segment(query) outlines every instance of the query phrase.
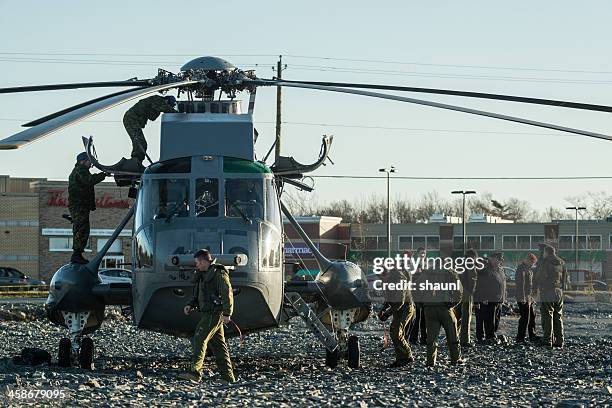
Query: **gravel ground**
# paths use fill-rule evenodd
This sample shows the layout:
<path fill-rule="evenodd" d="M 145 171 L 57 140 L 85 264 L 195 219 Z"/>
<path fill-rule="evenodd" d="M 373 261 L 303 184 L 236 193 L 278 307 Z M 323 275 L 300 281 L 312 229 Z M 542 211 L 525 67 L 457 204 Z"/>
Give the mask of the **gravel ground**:
<path fill-rule="evenodd" d="M 210 370 L 201 384 L 180 381 L 175 376 L 187 367 L 190 348 L 188 340 L 137 330 L 111 309 L 101 329 L 92 335 L 96 345 L 95 370 L 63 369 L 53 365 L 33 367 L 15 366 L 10 358 L 29 346 L 44 348 L 55 356 L 58 341 L 65 333 L 42 318 L 40 305 L 10 304 L 0 305 L 0 318 L 8 319 L 15 316 L 26 321 L 0 321 L 0 340 L 4 347 L 0 353 L 0 406 L 44 405 L 81 406 L 205 406 L 210 405 L 253 406 L 382 406 L 537 406 L 546 405 L 573 406 L 612 406 L 612 303 L 566 304 L 566 349 L 549 350 L 526 345 L 477 346 L 463 353 L 469 360 L 467 365 L 459 368 L 447 366 L 446 346 L 442 347 L 438 368 L 425 368 L 424 346 L 415 346 L 416 363 L 401 369 L 384 369 L 393 359 L 392 347 L 382 351 L 382 324 L 372 319 L 359 325 L 356 331 L 361 339 L 363 368 L 354 371 L 343 364 L 334 370 L 325 367 L 323 349 L 296 318 L 288 326 L 247 336 L 242 350 L 237 339 L 230 339 L 230 346 L 240 383 L 234 387 L 221 384 L 212 361 L 207 366 Z M 25 390 L 62 390 L 65 398 L 26 400 L 7 397 L 7 391 Z M 505 316 L 502 321 L 502 332 L 513 338 L 517 322 L 516 316 Z"/>

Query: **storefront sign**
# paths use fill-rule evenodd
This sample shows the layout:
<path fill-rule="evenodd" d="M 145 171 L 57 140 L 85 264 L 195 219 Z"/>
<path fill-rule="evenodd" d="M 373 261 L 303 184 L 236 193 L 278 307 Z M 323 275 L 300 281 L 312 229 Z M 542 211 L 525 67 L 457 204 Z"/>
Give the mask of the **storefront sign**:
<path fill-rule="evenodd" d="M 106 192 L 100 197 L 96 198 L 96 208 L 129 208 L 129 203 L 128 199 L 117 199 L 111 196 Z M 49 198 L 46 204 L 51 207 L 68 207 L 68 200 L 66 196 L 66 190 L 61 190 L 48 190 Z"/>

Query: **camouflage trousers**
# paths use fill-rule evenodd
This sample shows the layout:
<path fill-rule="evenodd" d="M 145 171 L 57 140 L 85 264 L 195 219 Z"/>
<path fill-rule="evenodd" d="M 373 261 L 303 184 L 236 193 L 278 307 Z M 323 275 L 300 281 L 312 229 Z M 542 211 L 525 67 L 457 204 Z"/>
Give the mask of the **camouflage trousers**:
<path fill-rule="evenodd" d="M 444 328 L 448 348 L 450 357 L 451 363 L 458 361 L 460 357 L 460 347 L 457 335 L 457 322 L 453 308 L 445 305 L 424 305 L 424 309 L 427 329 L 427 364 L 432 366 L 436 363 L 438 344 L 438 339 L 440 328 Z"/>
<path fill-rule="evenodd" d="M 69 208 L 70 214 L 72 218 L 73 226 L 72 224 L 73 238 L 73 247 L 74 252 L 83 253 L 87 245 L 90 233 L 90 228 L 89 215 L 90 211 L 89 209 L 75 208 Z"/>
<path fill-rule="evenodd" d="M 140 162 L 144 161 L 145 155 L 147 148 L 147 144 L 146 140 L 144 136 L 143 130 L 139 123 L 128 116 L 123 118 L 123 123 L 127 133 L 131 140 L 132 144 L 132 148 L 131 157 L 137 158 Z"/>
<path fill-rule="evenodd" d="M 224 335 L 223 321 L 221 312 L 205 312 L 196 327 L 193 342 L 193 356 L 191 366 L 191 371 L 200 376 L 201 376 L 207 348 L 209 346 L 215 358 L 216 363 L 223 379 L 229 382 L 236 382 L 234 374 L 228 347 Z"/>
<path fill-rule="evenodd" d="M 542 341 L 548 344 L 563 345 L 564 341 L 564 331 L 562 318 L 563 312 L 563 300 L 555 302 L 541 302 L 541 322 L 543 333 Z"/>
<path fill-rule="evenodd" d="M 396 361 L 401 362 L 413 359 L 411 349 L 406 337 L 407 331 L 406 329 L 414 314 L 414 306 L 410 303 L 405 304 L 392 314 L 393 319 L 390 328 L 390 336 L 392 340 L 396 357 Z"/>

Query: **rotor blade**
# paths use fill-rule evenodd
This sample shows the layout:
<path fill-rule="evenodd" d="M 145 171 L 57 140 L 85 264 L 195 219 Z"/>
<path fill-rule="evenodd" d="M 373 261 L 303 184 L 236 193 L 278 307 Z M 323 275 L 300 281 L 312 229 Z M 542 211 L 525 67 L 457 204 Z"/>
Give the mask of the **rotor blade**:
<path fill-rule="evenodd" d="M 612 136 L 578 129 L 560 126 L 548 123 L 535 121 L 511 116 L 446 104 L 429 101 L 367 91 L 356 90 L 316 85 L 311 85 L 300 83 L 288 83 L 284 81 L 268 81 L 254 80 L 248 82 L 255 85 L 269 85 L 290 87 L 312 89 L 367 96 L 404 102 L 450 110 L 509 121 L 519 123 L 581 135 L 601 139 L 612 140 Z"/>
<path fill-rule="evenodd" d="M 612 113 L 612 106 L 582 103 L 577 102 L 537 98 L 498 94 L 454 90 L 430 88 L 425 88 L 385 85 L 350 83 L 321 82 L 315 81 L 297 81 L 281 80 L 285 83 L 303 84 L 325 86 L 329 86 L 341 88 L 356 88 L 382 90 L 411 92 L 435 94 L 466 97 L 486 99 L 507 101 L 570 108 L 577 109 Z M 271 86 L 276 83 L 270 83 Z"/>
<path fill-rule="evenodd" d="M 130 92 L 105 99 L 95 103 L 87 105 L 83 107 L 13 135 L 0 141 L 0 150 L 9 149 L 15 149 L 35 141 L 41 138 L 75 123 L 118 105 L 148 94 L 169 89 L 193 84 L 198 82 L 191 80 L 187 80 L 171 84 L 167 84 L 134 90 Z"/>
<path fill-rule="evenodd" d="M 128 93 L 133 91 L 133 89 L 127 89 L 90 100 L 59 111 L 45 116 L 32 121 L 22 125 L 22 127 L 30 127 L 35 126 L 60 116 L 73 111 L 80 108 L 91 104 L 111 97 Z"/>
<path fill-rule="evenodd" d="M 85 88 L 108 87 L 130 86 L 139 87 L 151 85 L 149 80 L 129 80 L 125 81 L 92 82 L 87 83 L 55 84 L 28 86 L 0 88 L 0 94 L 9 93 L 31 92 L 36 91 L 57 90 L 70 89 Z"/>

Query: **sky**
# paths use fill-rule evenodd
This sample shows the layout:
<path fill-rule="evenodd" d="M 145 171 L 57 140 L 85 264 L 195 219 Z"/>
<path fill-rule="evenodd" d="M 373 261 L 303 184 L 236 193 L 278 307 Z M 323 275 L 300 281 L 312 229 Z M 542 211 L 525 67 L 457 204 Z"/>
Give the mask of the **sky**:
<path fill-rule="evenodd" d="M 311 2 L 261 1 L 257 2 L 147 1 L 109 1 L 92 6 L 90 2 L 64 1 L 0 1 L 0 87 L 55 83 L 99 81 L 154 77 L 159 67 L 175 72 L 188 60 L 203 55 L 217 55 L 244 69 L 256 69 L 257 76 L 270 79 L 279 54 L 287 65 L 284 79 L 358 82 L 490 92 L 612 105 L 612 56 L 610 49 L 612 4 L 606 1 L 541 1 L 537 2 L 445 1 L 434 2 L 392 1 L 378 3 L 355 1 Z M 283 92 L 283 153 L 305 163 L 316 160 L 322 134 L 334 135 L 331 157 L 335 163 L 314 172 L 319 175 L 377 176 L 379 168 L 394 165 L 400 177 L 515 177 L 612 176 L 609 162 L 612 142 L 432 108 L 357 96 L 285 88 Z M 130 151 L 130 143 L 120 120 L 130 106 L 129 102 L 18 150 L 0 151 L 0 173 L 16 177 L 43 177 L 66 180 L 81 146 L 80 135 L 93 135 L 100 158 L 112 164 Z M 411 200 L 430 190 L 449 197 L 452 190 L 467 189 L 491 193 L 499 201 L 514 197 L 531 202 L 535 209 L 567 206 L 566 197 L 610 190 L 612 179 L 576 180 L 417 180 L 397 179 L 392 181 L 392 197 Z M 403 94 L 415 98 L 448 103 L 612 135 L 609 114 L 531 105 L 419 94 Z M 0 95 L 0 138 L 20 132 L 22 123 L 118 89 L 110 89 L 72 90 Z M 385 179 L 316 179 L 315 197 L 322 202 L 346 198 L 352 200 L 387 192 Z M 275 88 L 259 89 L 254 120 L 260 136 L 255 149 L 262 158 L 274 140 Z M 159 120 L 145 128 L 152 158 L 159 157 Z"/>

